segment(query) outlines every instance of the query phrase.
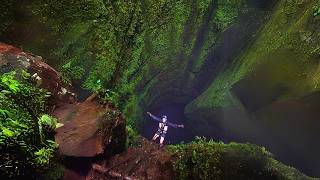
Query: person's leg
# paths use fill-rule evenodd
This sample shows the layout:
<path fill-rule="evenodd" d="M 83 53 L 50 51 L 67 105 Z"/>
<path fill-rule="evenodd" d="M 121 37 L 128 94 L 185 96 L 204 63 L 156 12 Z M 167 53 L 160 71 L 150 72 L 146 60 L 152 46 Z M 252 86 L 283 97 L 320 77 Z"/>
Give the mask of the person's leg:
<path fill-rule="evenodd" d="M 163 145 L 164 139 L 164 137 L 161 137 L 160 140 L 160 144 Z"/>
<path fill-rule="evenodd" d="M 153 136 L 152 140 L 154 141 L 159 137 L 158 133 L 157 133 Z"/>
<path fill-rule="evenodd" d="M 160 147 L 163 147 L 164 143 L 163 145 L 166 134 L 166 131 L 165 131 L 163 132 L 162 132 L 160 140 Z"/>

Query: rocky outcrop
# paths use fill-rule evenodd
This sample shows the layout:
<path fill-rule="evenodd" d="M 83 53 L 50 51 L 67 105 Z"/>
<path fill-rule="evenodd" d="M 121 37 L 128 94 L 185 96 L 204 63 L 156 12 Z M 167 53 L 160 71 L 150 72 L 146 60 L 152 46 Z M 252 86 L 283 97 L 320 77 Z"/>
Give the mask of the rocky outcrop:
<path fill-rule="evenodd" d="M 72 91 L 72 86 L 64 83 L 59 73 L 53 68 L 44 62 L 42 57 L 23 52 L 22 50 L 7 44 L 0 43 L 0 72 L 3 73 L 14 71 L 18 72 L 23 76 L 26 72 L 30 74 L 25 76 L 31 82 L 36 86 L 46 89 L 51 93 L 50 105 L 52 105 L 52 114 L 58 118 L 59 123 L 64 125 L 56 130 L 55 140 L 59 147 L 60 154 L 71 158 L 78 157 L 82 158 L 89 157 L 93 159 L 99 155 L 109 156 L 121 152 L 125 149 L 126 137 L 126 122 L 119 111 L 111 105 L 107 103 L 103 105 L 99 103 L 95 95 L 91 96 L 81 103 L 77 102 L 76 96 Z M 71 169 L 65 172 L 73 172 Z"/>
<path fill-rule="evenodd" d="M 102 179 L 113 179 L 136 180 L 154 179 L 158 180 L 165 179 L 295 179 L 311 179 L 295 169 L 285 165 L 274 159 L 272 154 L 262 147 L 250 144 L 242 144 L 234 143 L 226 144 L 219 142 L 195 141 L 189 144 L 182 144 L 168 148 L 164 147 L 159 149 L 157 145 L 145 139 L 142 139 L 141 145 L 137 147 L 131 147 L 125 152 L 117 155 L 103 162 L 93 164 L 89 173 L 86 177 L 87 180 Z"/>
<path fill-rule="evenodd" d="M 175 173 L 173 169 L 173 164 L 174 158 L 165 148 L 159 149 L 157 145 L 148 141 L 143 138 L 141 146 L 129 148 L 126 152 L 117 155 L 113 157 L 109 160 L 99 164 L 93 164 L 91 169 L 86 179 L 88 180 L 101 179 L 124 179 L 131 180 L 135 179 L 140 180 L 149 179 L 153 179 L 157 180 L 162 179 L 175 179 Z"/>
<path fill-rule="evenodd" d="M 23 70 L 31 74 L 30 81 L 33 81 L 36 86 L 43 88 L 51 92 L 54 101 L 59 101 L 68 103 L 72 103 L 76 101 L 76 97 L 74 93 L 73 93 L 71 89 L 71 85 L 67 85 L 62 82 L 62 79 L 58 72 L 50 66 L 44 62 L 41 56 L 37 56 L 30 53 L 23 52 L 22 50 L 12 46 L 0 42 L 0 73 L 8 72 L 14 70 L 16 71 Z"/>
<path fill-rule="evenodd" d="M 124 149 L 126 140 L 126 122 L 118 111 L 107 106 L 99 104 L 96 100 L 95 95 L 91 96 L 85 101 L 81 103 L 71 104 L 63 104 L 56 108 L 53 115 L 59 119 L 59 122 L 64 124 L 64 126 L 57 129 L 57 133 L 55 137 L 56 143 L 59 144 L 59 151 L 63 156 L 82 157 L 94 157 L 103 154 L 111 154 L 117 152 L 119 152 Z"/>

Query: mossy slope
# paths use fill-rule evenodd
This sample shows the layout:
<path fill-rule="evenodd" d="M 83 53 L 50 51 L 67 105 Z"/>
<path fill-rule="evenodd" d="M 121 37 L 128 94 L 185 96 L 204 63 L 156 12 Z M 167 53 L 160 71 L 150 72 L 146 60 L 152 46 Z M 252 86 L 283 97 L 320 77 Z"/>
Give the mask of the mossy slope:
<path fill-rule="evenodd" d="M 169 150 L 177 159 L 173 162 L 175 171 L 180 179 L 236 179 L 281 179 L 291 180 L 298 179 L 313 179 L 304 175 L 293 168 L 286 166 L 274 159 L 272 154 L 265 149 L 265 148 L 250 144 L 243 144 L 233 143 L 225 144 L 221 142 L 207 141 L 199 139 L 190 144 L 170 146 Z"/>
<path fill-rule="evenodd" d="M 238 58 L 236 58 L 231 66 L 217 77 L 209 88 L 199 97 L 188 106 L 187 111 L 190 112 L 195 108 L 214 108 L 232 106 L 232 101 L 231 88 L 238 82 L 246 77 L 251 76 L 256 72 L 258 68 L 268 68 L 270 71 L 268 75 L 274 75 L 265 83 L 276 81 L 290 88 L 279 98 L 293 97 L 304 95 L 310 92 L 318 90 L 318 71 L 319 48 L 320 44 L 319 40 L 319 18 L 313 15 L 317 6 L 317 1 L 293 1 L 280 1 L 277 6 L 270 20 L 260 32 L 258 37 L 253 44 L 249 46 Z"/>
<path fill-rule="evenodd" d="M 317 100 L 310 101 L 311 96 L 316 98 L 319 90 L 318 80 L 319 76 L 320 19 L 315 14 L 320 2 L 316 1 L 283 0 L 278 2 L 270 19 L 261 30 L 252 44 L 246 47 L 240 55 L 234 59 L 232 64 L 218 75 L 208 89 L 186 107 L 185 112 L 191 123 L 195 124 L 195 131 L 202 135 L 215 136 L 214 130 L 223 131 L 221 138 L 229 140 L 235 137 L 241 141 L 248 141 L 265 145 L 283 161 L 294 165 L 304 171 L 316 176 L 319 147 L 314 145 L 313 141 L 314 137 L 318 137 L 319 133 L 313 127 L 318 126 L 317 114 Z M 305 142 L 302 146 L 301 142 Z"/>

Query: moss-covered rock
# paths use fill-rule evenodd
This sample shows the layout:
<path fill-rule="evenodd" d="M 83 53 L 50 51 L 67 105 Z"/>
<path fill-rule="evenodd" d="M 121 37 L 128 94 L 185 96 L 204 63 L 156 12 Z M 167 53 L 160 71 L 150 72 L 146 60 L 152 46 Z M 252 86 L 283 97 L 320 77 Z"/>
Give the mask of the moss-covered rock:
<path fill-rule="evenodd" d="M 199 139 L 187 145 L 180 145 L 170 146 L 169 149 L 174 155 L 176 159 L 173 164 L 179 179 L 247 179 L 313 179 L 306 176 L 295 169 L 284 165 L 273 158 L 272 154 L 265 149 L 265 148 L 250 144 L 243 144 L 233 143 L 227 144 L 211 141 L 206 141 Z"/>

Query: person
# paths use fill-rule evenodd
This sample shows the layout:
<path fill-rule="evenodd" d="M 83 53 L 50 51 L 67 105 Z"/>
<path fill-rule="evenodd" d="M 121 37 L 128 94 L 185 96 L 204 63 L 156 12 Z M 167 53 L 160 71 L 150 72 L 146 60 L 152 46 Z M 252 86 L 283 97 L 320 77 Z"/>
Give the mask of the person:
<path fill-rule="evenodd" d="M 154 120 L 158 122 L 159 122 L 158 130 L 157 131 L 154 135 L 152 139 L 154 142 L 159 136 L 160 138 L 160 147 L 163 147 L 164 140 L 169 126 L 175 128 L 184 128 L 184 125 L 181 124 L 181 125 L 174 124 L 170 122 L 167 120 L 167 116 L 164 115 L 160 118 L 153 115 L 149 112 L 146 113 Z"/>

